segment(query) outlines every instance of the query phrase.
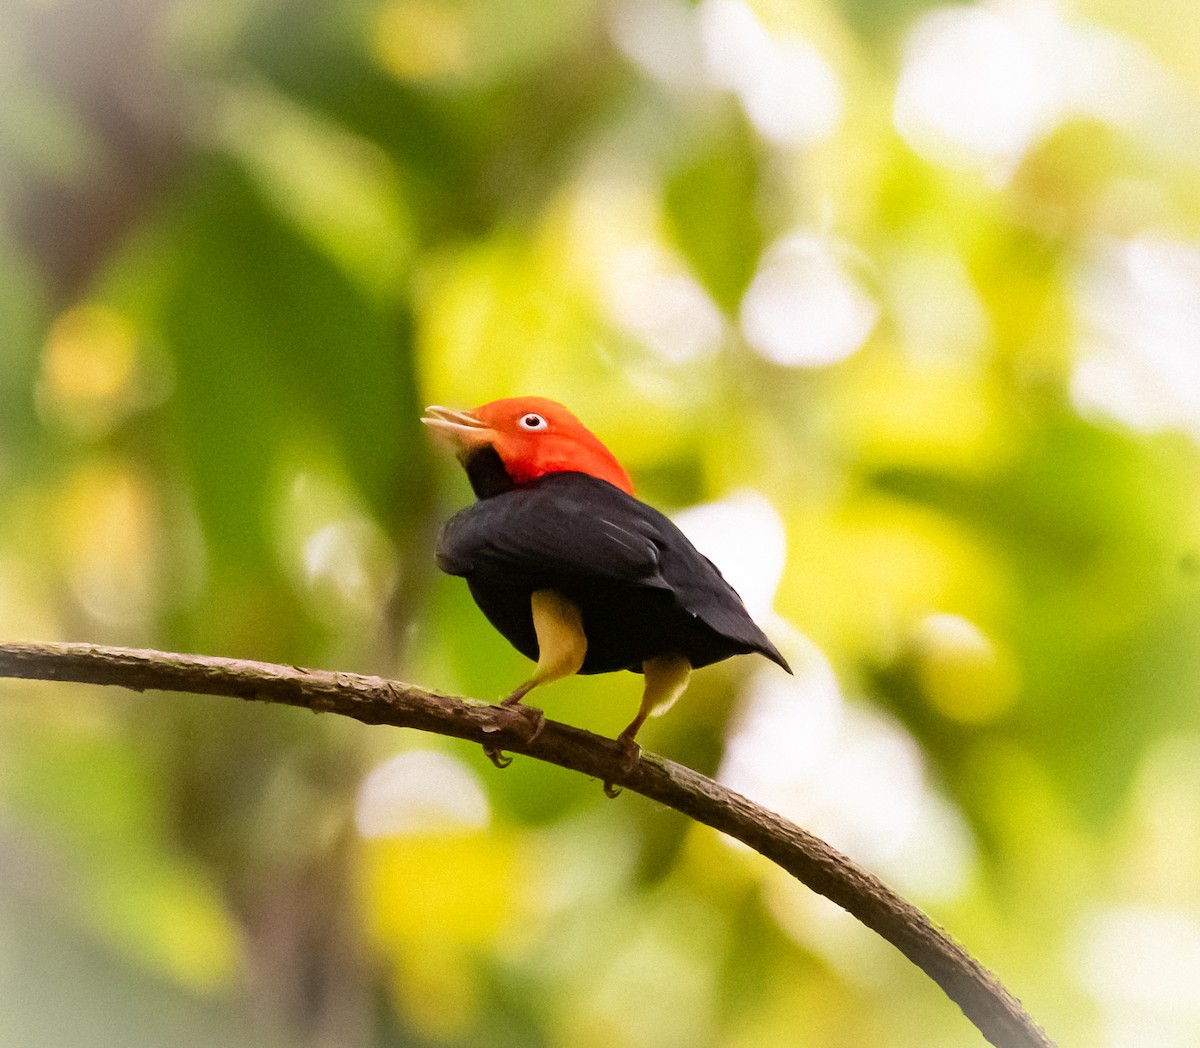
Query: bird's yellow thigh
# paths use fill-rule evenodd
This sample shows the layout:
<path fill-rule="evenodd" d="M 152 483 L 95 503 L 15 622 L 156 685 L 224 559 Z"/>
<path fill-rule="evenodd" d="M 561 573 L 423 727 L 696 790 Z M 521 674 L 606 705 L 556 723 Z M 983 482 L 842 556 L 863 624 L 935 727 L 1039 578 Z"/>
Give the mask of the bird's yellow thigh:
<path fill-rule="evenodd" d="M 692 667 L 687 659 L 679 655 L 663 655 L 644 660 L 642 667 L 645 679 L 645 687 L 641 704 L 635 717 L 619 736 L 619 741 L 631 744 L 648 716 L 665 712 L 686 690 Z"/>
<path fill-rule="evenodd" d="M 643 664 L 645 687 L 641 711 L 644 715 L 658 715 L 666 712 L 686 690 L 692 668 L 690 662 L 682 655 L 662 655 L 646 660 Z"/>
<path fill-rule="evenodd" d="M 534 592 L 531 597 L 532 619 L 538 643 L 539 655 L 533 680 L 537 685 L 548 683 L 577 673 L 583 664 L 587 649 L 580 608 L 557 591 L 547 589 Z"/>

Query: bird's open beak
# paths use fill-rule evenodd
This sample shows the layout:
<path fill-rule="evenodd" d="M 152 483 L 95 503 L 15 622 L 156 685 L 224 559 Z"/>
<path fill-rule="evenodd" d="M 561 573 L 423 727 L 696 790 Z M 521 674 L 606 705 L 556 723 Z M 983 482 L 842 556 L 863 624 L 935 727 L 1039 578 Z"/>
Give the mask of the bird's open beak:
<path fill-rule="evenodd" d="M 460 451 L 466 451 L 492 442 L 495 435 L 494 430 L 471 413 L 436 405 L 425 408 L 425 414 L 420 421 L 431 428 L 439 437 L 446 438 Z"/>

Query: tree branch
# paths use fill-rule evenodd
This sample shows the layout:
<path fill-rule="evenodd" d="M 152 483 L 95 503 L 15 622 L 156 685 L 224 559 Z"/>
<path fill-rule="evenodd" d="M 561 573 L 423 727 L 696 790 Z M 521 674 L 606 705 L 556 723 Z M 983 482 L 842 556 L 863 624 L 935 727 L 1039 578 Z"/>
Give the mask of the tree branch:
<path fill-rule="evenodd" d="M 891 891 L 880 880 L 804 830 L 695 771 L 654 755 L 645 755 L 627 772 L 623 752 L 614 741 L 548 719 L 535 738 L 531 719 L 519 710 L 445 695 L 383 678 L 241 660 L 79 644 L 0 643 L 0 676 L 63 681 L 236 697 L 337 713 L 367 723 L 419 729 L 519 753 L 622 786 L 740 840 L 855 916 L 928 974 L 996 1048 L 1053 1048 L 1053 1044 L 995 977 L 915 907 Z"/>

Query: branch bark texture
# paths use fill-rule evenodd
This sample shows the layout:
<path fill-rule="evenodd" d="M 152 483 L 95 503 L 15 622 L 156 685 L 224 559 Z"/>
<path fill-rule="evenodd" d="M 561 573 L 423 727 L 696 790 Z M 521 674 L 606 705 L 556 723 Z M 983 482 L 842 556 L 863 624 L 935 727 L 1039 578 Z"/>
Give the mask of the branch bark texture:
<path fill-rule="evenodd" d="M 226 696 L 305 707 L 319 713 L 336 713 L 367 723 L 419 729 L 525 755 L 625 787 L 742 841 L 817 892 L 844 908 L 929 975 L 996 1048 L 1053 1048 L 1053 1044 L 997 979 L 929 918 L 872 875 L 805 830 L 685 766 L 646 753 L 630 771 L 615 741 L 548 719 L 535 738 L 533 721 L 518 709 L 454 697 L 384 678 L 233 659 L 81 644 L 0 643 L 0 676 Z"/>

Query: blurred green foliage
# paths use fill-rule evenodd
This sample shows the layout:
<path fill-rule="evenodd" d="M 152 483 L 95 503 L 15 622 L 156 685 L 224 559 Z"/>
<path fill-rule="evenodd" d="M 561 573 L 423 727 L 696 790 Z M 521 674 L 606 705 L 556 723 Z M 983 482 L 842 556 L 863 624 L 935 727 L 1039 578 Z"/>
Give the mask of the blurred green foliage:
<path fill-rule="evenodd" d="M 537 392 L 573 407 L 628 465 L 644 498 L 689 520 L 799 671 L 794 683 L 747 660 L 698 673 L 679 710 L 646 728 L 646 745 L 732 782 L 812 827 L 912 897 L 993 968 L 1064 1045 L 1200 1044 L 1200 971 L 1200 287 L 1200 23 L 1180 3 L 932 4 L 917 0 L 605 0 L 533 4 L 519 0 L 4 0 L 0 22 L 0 626 L 4 638 L 96 640 L 381 673 L 480 698 L 505 694 L 526 670 L 454 581 L 431 567 L 436 524 L 470 497 L 456 466 L 427 445 L 419 409 Z M 0 693 L 0 1045 L 159 1045 L 932 1046 L 982 1043 L 950 1003 L 895 952 L 754 857 L 631 796 L 610 804 L 595 784 L 521 760 L 502 775 L 463 745 L 224 701 L 3 681 Z M 628 721 L 638 687 L 625 675 L 562 682 L 540 699 L 551 715 L 611 735 Z"/>

